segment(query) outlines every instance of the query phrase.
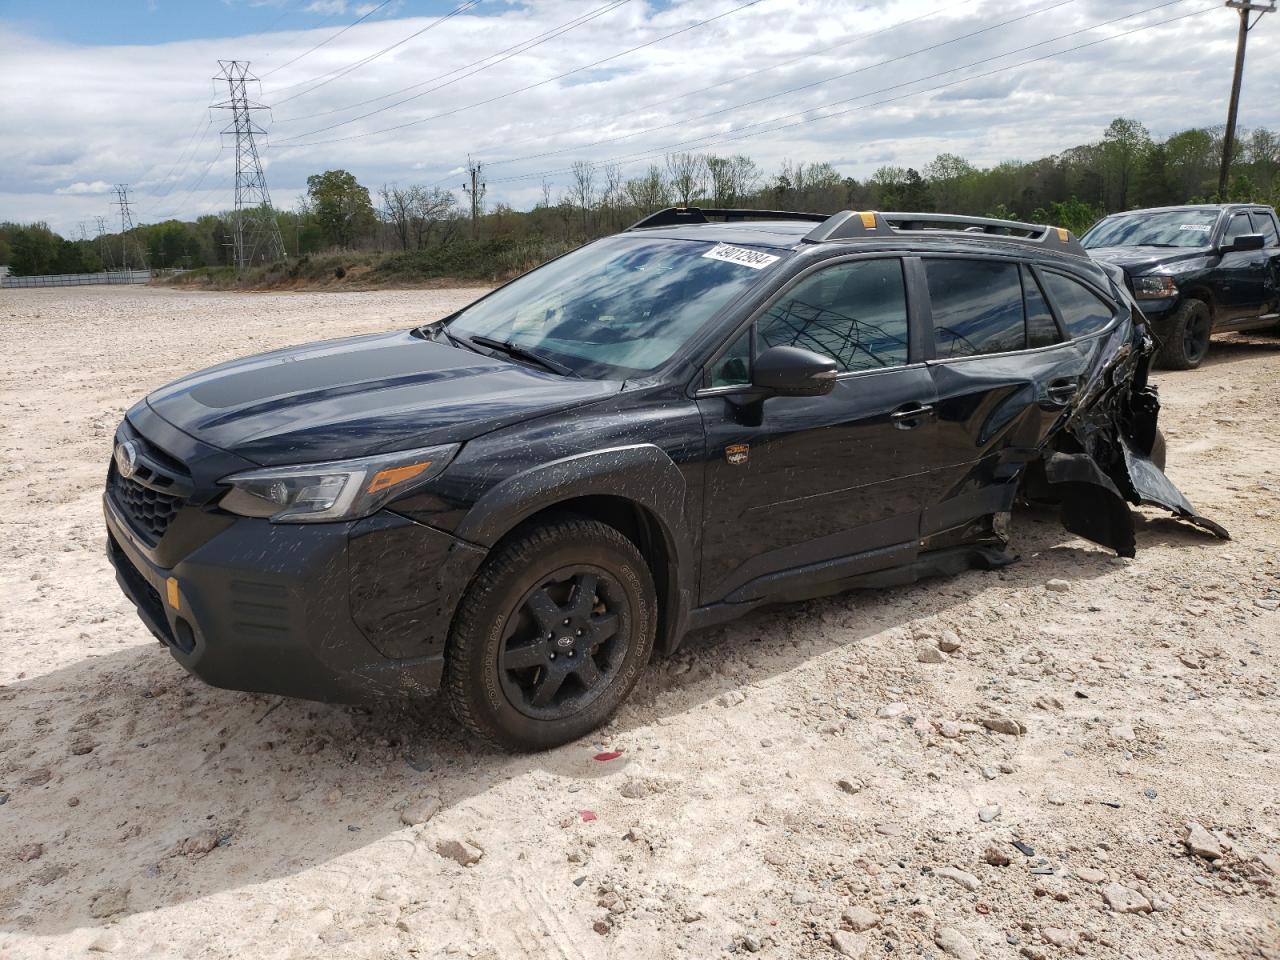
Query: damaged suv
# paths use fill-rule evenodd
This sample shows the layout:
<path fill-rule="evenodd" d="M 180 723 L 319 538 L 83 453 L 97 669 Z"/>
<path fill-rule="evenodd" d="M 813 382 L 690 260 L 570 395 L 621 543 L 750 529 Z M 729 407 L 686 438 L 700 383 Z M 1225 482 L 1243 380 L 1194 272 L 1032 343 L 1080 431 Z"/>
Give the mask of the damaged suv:
<path fill-rule="evenodd" d="M 187 670 L 216 686 L 333 701 L 428 695 L 442 686 L 461 722 L 507 749 L 542 749 L 569 741 L 604 723 L 632 689 L 655 648 L 669 654 L 687 633 L 766 604 L 1005 563 L 1007 518 L 1017 496 L 1058 503 L 1067 529 L 1129 556 L 1136 546 L 1130 504 L 1157 504 L 1221 537 L 1226 532 L 1193 509 L 1156 464 L 1158 399 L 1146 376 L 1153 342 L 1129 294 L 1062 228 L 929 214 L 840 213 L 833 216 L 672 208 L 538 268 L 444 319 L 416 329 L 297 347 L 223 364 L 159 389 L 131 409 L 119 429 L 104 498 L 110 559 L 143 620 Z"/>

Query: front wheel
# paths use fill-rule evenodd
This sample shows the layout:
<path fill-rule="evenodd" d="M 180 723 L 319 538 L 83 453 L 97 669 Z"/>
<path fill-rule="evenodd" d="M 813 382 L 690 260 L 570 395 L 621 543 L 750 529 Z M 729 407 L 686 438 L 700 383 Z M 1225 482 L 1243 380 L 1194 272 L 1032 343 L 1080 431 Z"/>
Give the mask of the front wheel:
<path fill-rule="evenodd" d="M 1178 306 L 1165 325 L 1166 335 L 1157 359 L 1160 365 L 1168 369 L 1181 370 L 1193 369 L 1200 366 L 1208 353 L 1212 328 L 1212 318 L 1208 305 L 1200 300 L 1188 299 Z"/>
<path fill-rule="evenodd" d="M 525 751 L 548 749 L 575 740 L 606 722 L 634 687 L 650 657 L 656 630 L 656 595 L 649 569 L 635 545 L 612 526 L 586 519 L 565 519 L 534 528 L 501 546 L 483 566 L 464 597 L 452 627 L 446 661 L 445 684 L 454 713 L 463 724 L 484 739 L 508 749 Z"/>

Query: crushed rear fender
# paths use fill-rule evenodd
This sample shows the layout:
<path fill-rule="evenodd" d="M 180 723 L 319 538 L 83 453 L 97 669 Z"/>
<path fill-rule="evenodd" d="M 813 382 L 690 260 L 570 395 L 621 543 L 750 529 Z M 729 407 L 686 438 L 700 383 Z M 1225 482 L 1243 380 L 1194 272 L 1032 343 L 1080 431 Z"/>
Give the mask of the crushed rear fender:
<path fill-rule="evenodd" d="M 1088 377 L 1074 404 L 1049 433 L 1041 448 L 1041 458 L 1029 467 L 1026 488 L 1032 498 L 1059 503 L 1063 526 L 1073 533 L 1115 550 L 1118 555 L 1130 557 L 1135 553 L 1135 525 L 1130 506 L 1158 506 L 1220 538 L 1231 539 L 1224 527 L 1200 514 L 1151 458 L 1160 406 L 1156 389 L 1147 380 L 1154 343 L 1136 305 L 1126 297 L 1135 321 L 1121 322 L 1110 335 L 1094 345 L 1096 352 Z"/>

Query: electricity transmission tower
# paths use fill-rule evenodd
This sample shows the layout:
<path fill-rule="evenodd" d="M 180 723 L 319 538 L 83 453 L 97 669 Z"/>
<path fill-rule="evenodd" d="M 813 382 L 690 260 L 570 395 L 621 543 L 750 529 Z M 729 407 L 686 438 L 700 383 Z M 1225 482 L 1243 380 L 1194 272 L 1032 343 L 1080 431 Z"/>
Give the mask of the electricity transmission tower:
<path fill-rule="evenodd" d="M 285 259 L 286 255 L 282 239 L 271 202 L 255 136 L 265 136 L 265 131 L 252 120 L 252 111 L 267 109 L 263 105 L 247 98 L 247 82 L 257 82 L 257 78 L 248 72 L 248 61 L 220 60 L 221 73 L 213 79 L 228 83 L 229 100 L 215 105 L 216 109 L 226 109 L 232 112 L 232 122 L 221 133 L 234 135 L 236 167 L 232 249 L 237 269 L 242 270 L 251 265 Z"/>
<path fill-rule="evenodd" d="M 1266 13 L 1277 12 L 1275 0 L 1267 2 L 1255 2 L 1251 0 L 1228 0 L 1226 6 L 1237 10 L 1240 18 L 1237 46 L 1227 123 L 1224 140 L 1219 182 L 1219 200 L 1225 202 L 1227 198 L 1230 167 L 1234 145 L 1237 116 L 1248 35 Z M 1257 16 L 1250 24 L 1250 15 L 1257 11 Z"/>
<path fill-rule="evenodd" d="M 114 270 L 113 259 L 110 248 L 106 241 L 108 230 L 105 216 L 96 216 L 97 232 L 97 240 L 100 258 L 107 270 Z"/>
<path fill-rule="evenodd" d="M 473 162 L 468 155 L 468 166 L 469 184 L 464 183 L 462 189 L 470 196 L 471 212 L 471 232 L 473 241 L 478 238 L 478 219 L 483 207 L 483 200 L 486 189 L 486 185 L 480 179 L 482 164 L 478 161 Z"/>
<path fill-rule="evenodd" d="M 113 188 L 116 198 L 116 204 L 119 208 L 121 228 L 121 234 L 122 270 L 126 271 L 130 270 L 129 261 L 129 251 L 130 235 L 134 228 L 131 210 L 131 202 L 128 197 L 128 184 L 118 184 Z M 144 266 L 141 255 L 139 257 L 139 267 Z"/>

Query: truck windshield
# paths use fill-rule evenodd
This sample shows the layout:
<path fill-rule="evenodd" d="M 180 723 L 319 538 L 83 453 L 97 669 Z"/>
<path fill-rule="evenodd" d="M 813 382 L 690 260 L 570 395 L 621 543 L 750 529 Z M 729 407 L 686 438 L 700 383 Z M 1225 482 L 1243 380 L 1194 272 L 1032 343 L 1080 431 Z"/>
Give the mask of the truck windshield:
<path fill-rule="evenodd" d="M 449 335 L 497 341 L 543 357 L 577 375 L 595 379 L 625 379 L 653 371 L 669 360 L 724 306 L 765 277 L 782 257 L 776 252 L 709 242 L 622 236 L 597 241 L 528 273 L 458 314 L 447 326 Z"/>
<path fill-rule="evenodd" d="M 1183 210 L 1119 215 L 1106 218 L 1091 229 L 1082 239 L 1082 244 L 1087 248 L 1150 246 L 1175 247 L 1207 247 L 1219 212 L 1212 210 Z"/>

